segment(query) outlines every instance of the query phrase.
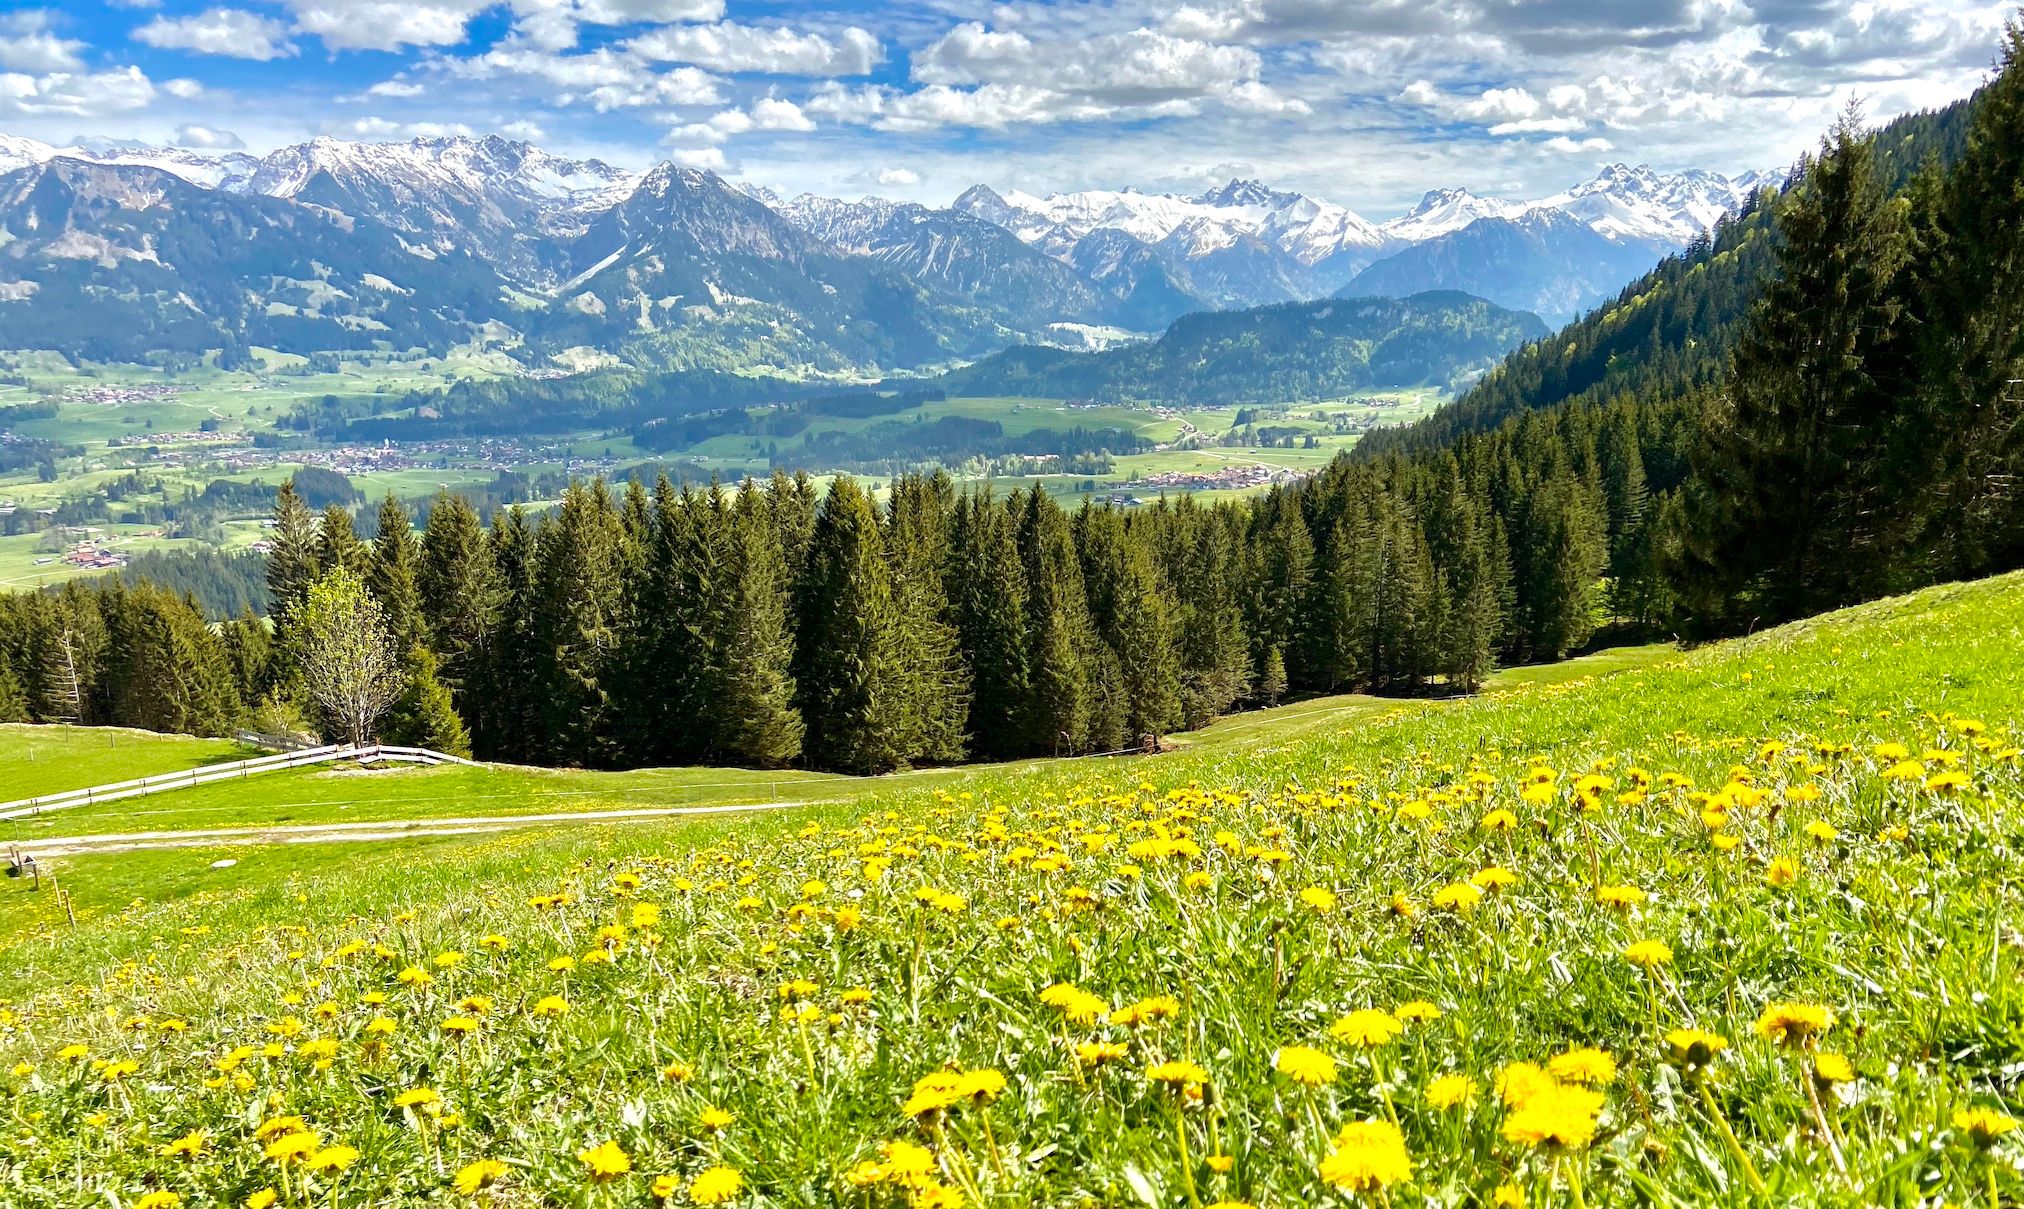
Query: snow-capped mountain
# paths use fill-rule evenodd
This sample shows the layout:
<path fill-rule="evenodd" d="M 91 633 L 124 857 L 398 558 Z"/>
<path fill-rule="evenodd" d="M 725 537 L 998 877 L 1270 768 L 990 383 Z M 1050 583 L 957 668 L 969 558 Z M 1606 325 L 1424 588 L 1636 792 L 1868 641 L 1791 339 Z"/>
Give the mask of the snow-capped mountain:
<path fill-rule="evenodd" d="M 1608 298 L 1674 249 L 1665 241 L 1613 237 L 1562 209 L 1545 205 L 1509 217 L 1487 216 L 1444 234 L 1419 241 L 1363 270 L 1337 293 L 1339 297 L 1410 297 L 1431 290 L 1454 290 L 1474 295 L 1511 309 L 1531 312 L 1555 323 L 1569 320 Z"/>
<path fill-rule="evenodd" d="M 566 160 L 525 143 L 496 137 L 416 139 L 405 143 L 361 143 L 325 137 L 276 151 L 262 159 L 244 187 L 247 191 L 302 202 L 381 222 L 434 252 L 465 251 L 492 259 L 515 275 L 541 281 L 554 271 L 553 239 L 582 233 L 592 216 L 625 200 L 640 178 L 597 160 Z"/>
<path fill-rule="evenodd" d="M 1347 208 L 1296 193 L 1274 190 L 1255 180 L 1235 180 L 1197 196 L 1097 190 L 1036 196 L 1018 191 L 1001 194 L 985 186 L 974 187 L 955 200 L 954 207 L 1001 226 L 1057 258 L 1073 263 L 1077 244 L 1098 231 L 1121 232 L 1183 263 L 1203 266 L 1204 297 L 1221 305 L 1250 305 L 1309 297 L 1375 259 L 1390 242 L 1381 230 Z"/>
<path fill-rule="evenodd" d="M 79 146 L 58 147 L 23 137 L 0 135 L 0 174 L 62 158 L 100 165 L 148 167 L 163 170 L 199 187 L 231 189 L 242 187 L 258 167 L 258 160 L 242 153 L 208 155 L 183 149 L 135 145 Z"/>
<path fill-rule="evenodd" d="M 1392 239 L 1404 243 L 1416 243 L 1456 232 L 1483 218 L 1513 219 L 1530 208 L 1525 204 L 1477 196 L 1466 189 L 1451 188 L 1429 191 L 1415 207 L 1405 215 L 1382 224 L 1381 230 Z"/>
<path fill-rule="evenodd" d="M 1664 176 L 1645 166 L 1633 168 L 1619 163 L 1604 169 L 1598 176 L 1563 193 L 1535 202 L 1531 208 L 1555 208 L 1573 216 L 1610 238 L 1653 241 L 1682 246 L 1712 228 L 1723 215 L 1740 209 L 1759 189 L 1783 183 L 1774 173 L 1750 172 L 1733 178 L 1699 170 Z"/>

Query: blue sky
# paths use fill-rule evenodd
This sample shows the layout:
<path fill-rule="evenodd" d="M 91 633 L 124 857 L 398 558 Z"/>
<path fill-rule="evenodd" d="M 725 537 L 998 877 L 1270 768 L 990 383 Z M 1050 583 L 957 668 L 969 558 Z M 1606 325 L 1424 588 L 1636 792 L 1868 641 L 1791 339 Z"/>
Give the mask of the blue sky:
<path fill-rule="evenodd" d="M 389 140 L 452 133 L 502 133 L 636 168 L 669 158 L 790 192 L 875 193 L 943 203 L 974 182 L 1035 191 L 1097 187 L 1194 190 L 1235 175 L 1255 176 L 1388 218 L 1434 186 L 1514 196 L 1543 196 L 1616 161 L 1731 171 L 1789 164 L 1852 95 L 1877 119 L 1962 97 L 1986 75 L 2009 4 L 1937 0 L 1010 0 L 934 0 L 816 5 L 790 0 L 67 0 L 47 5 L 0 0 L 0 131 L 63 144 L 83 135 L 258 152 L 318 135 Z"/>

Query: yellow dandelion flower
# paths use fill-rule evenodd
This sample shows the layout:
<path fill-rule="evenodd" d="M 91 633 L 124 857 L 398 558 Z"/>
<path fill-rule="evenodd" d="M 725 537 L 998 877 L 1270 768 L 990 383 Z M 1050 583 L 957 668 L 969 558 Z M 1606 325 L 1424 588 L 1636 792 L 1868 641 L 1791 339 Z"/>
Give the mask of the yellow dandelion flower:
<path fill-rule="evenodd" d="M 1623 949 L 1622 954 L 1626 961 L 1646 969 L 1671 965 L 1673 961 L 1673 950 L 1663 942 L 1651 938 L 1634 942 Z"/>
<path fill-rule="evenodd" d="M 1822 1051 L 1813 1056 L 1813 1075 L 1817 1082 L 1828 1085 L 1852 1082 L 1858 1077 L 1850 1061 L 1843 1054 Z"/>
<path fill-rule="evenodd" d="M 1967 1135 L 1977 1147 L 1986 1149 L 2006 1135 L 2018 1129 L 2018 1121 L 1996 1110 L 1978 1107 L 1959 1110 L 1953 1114 L 1952 1123 L 1955 1129 Z"/>
<path fill-rule="evenodd" d="M 1593 1140 L 1597 1127 L 1597 1117 L 1604 1102 L 1603 1094 L 1586 1087 L 1549 1082 L 1535 1091 L 1507 1117 L 1501 1132 L 1508 1141 L 1534 1147 L 1556 1147 L 1569 1150 L 1583 1148 Z"/>
<path fill-rule="evenodd" d="M 457 1192 L 469 1196 L 475 1195 L 498 1181 L 507 1171 L 506 1165 L 498 1160 L 486 1158 L 478 1160 L 466 1165 L 459 1170 L 453 1180 L 453 1186 Z"/>
<path fill-rule="evenodd" d="M 312 1170 L 331 1175 L 340 1174 L 354 1164 L 360 1156 L 360 1151 L 350 1146 L 340 1145 L 317 1150 L 307 1158 L 305 1165 Z"/>
<path fill-rule="evenodd" d="M 1151 1065 L 1146 1072 L 1146 1077 L 1149 1081 L 1177 1087 L 1205 1084 L 1210 1079 L 1205 1069 L 1195 1063 L 1187 1061 L 1168 1061 Z"/>
<path fill-rule="evenodd" d="M 1477 1080 L 1469 1075 L 1455 1073 L 1438 1077 L 1429 1084 L 1424 1093 L 1427 1104 L 1434 1109 L 1444 1111 L 1472 1103 L 1480 1096 L 1480 1086 Z"/>
<path fill-rule="evenodd" d="M 1780 1002 L 1767 1005 L 1754 1026 L 1760 1038 L 1782 1045 L 1798 1045 L 1831 1029 L 1835 1018 L 1832 1009 L 1822 1005 Z"/>
<path fill-rule="evenodd" d="M 1340 1018 L 1330 1027 L 1329 1034 L 1333 1038 L 1359 1048 L 1377 1048 L 1390 1042 L 1403 1031 L 1402 1022 L 1390 1013 L 1375 1009 L 1360 1009 Z"/>
<path fill-rule="evenodd" d="M 141 1195 L 131 1202 L 131 1209 L 178 1209 L 184 1202 L 183 1196 L 177 1192 L 165 1190 L 158 1190 Z"/>
<path fill-rule="evenodd" d="M 1122 1043 L 1094 1041 L 1086 1041 L 1076 1044 L 1075 1051 L 1078 1061 L 1087 1066 L 1096 1066 L 1108 1062 L 1122 1060 L 1127 1054 L 1127 1046 Z"/>
<path fill-rule="evenodd" d="M 689 1199 L 697 1205 L 716 1205 L 728 1203 L 739 1195 L 743 1187 L 743 1178 L 740 1172 L 730 1167 L 719 1165 L 707 1169 L 693 1180 L 688 1190 Z"/>
<path fill-rule="evenodd" d="M 1337 1067 L 1333 1058 L 1319 1050 L 1304 1046 L 1288 1046 L 1280 1049 L 1275 1057 L 1274 1066 L 1277 1071 L 1302 1086 L 1317 1087 L 1333 1083 L 1337 1077 Z"/>
<path fill-rule="evenodd" d="M 599 1183 L 609 1182 L 627 1174 L 632 1170 L 631 1157 L 614 1141 L 608 1140 L 578 1153 L 577 1157 L 586 1169 L 589 1180 Z"/>
<path fill-rule="evenodd" d="M 1617 1063 L 1607 1052 L 1593 1047 L 1584 1047 L 1568 1051 L 1549 1060 L 1547 1067 L 1549 1074 L 1563 1082 L 1593 1086 L 1606 1086 L 1614 1082 L 1617 1074 Z"/>
<path fill-rule="evenodd" d="M 1332 1151 L 1320 1163 L 1318 1173 L 1324 1181 L 1342 1190 L 1352 1192 L 1375 1192 L 1409 1181 L 1412 1176 L 1412 1163 L 1399 1128 L 1387 1121 L 1369 1120 L 1345 1125 L 1335 1137 Z"/>

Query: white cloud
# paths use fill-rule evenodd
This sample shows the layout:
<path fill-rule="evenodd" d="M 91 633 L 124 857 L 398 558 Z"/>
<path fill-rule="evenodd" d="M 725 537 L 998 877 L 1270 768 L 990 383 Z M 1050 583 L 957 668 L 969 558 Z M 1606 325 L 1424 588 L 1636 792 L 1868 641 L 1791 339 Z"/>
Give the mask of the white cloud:
<path fill-rule="evenodd" d="M 408 47 L 452 46 L 464 41 L 469 20 L 486 6 L 482 0 L 289 0 L 298 32 L 316 35 L 332 50 L 370 50 L 393 51 Z"/>
<path fill-rule="evenodd" d="M 177 78 L 166 81 L 161 87 L 164 91 L 180 99 L 193 99 L 202 95 L 205 90 L 201 82 L 191 78 Z"/>
<path fill-rule="evenodd" d="M 885 59 L 877 37 L 862 28 L 851 27 L 834 37 L 776 27 L 766 28 L 730 23 L 707 25 L 670 26 L 648 32 L 630 43 L 629 49 L 650 60 L 690 64 L 718 72 L 813 76 L 849 76 L 866 74 Z"/>
<path fill-rule="evenodd" d="M 871 123 L 882 114 L 892 90 L 876 85 L 853 88 L 831 81 L 818 86 L 801 105 L 805 113 L 847 125 L 865 125 Z"/>
<path fill-rule="evenodd" d="M 1535 118 L 1497 123 L 1488 127 L 1486 133 L 1495 137 L 1540 133 L 1570 134 L 1585 129 L 1588 123 L 1581 118 L 1569 117 L 1552 117 L 1548 118 Z"/>
<path fill-rule="evenodd" d="M 900 167 L 881 170 L 876 175 L 876 184 L 887 186 L 909 187 L 919 185 L 922 179 L 919 173 L 909 168 Z"/>
<path fill-rule="evenodd" d="M 575 6 L 576 15 L 582 20 L 595 24 L 618 25 L 638 22 L 649 23 L 707 22 L 721 19 L 725 11 L 723 0 L 580 0 Z"/>
<path fill-rule="evenodd" d="M 28 73 L 49 73 L 75 70 L 84 66 L 78 52 L 87 47 L 83 42 L 59 37 L 52 30 L 51 15 L 45 10 L 31 9 L 0 15 L 0 68 Z"/>
<path fill-rule="evenodd" d="M 195 150 L 209 150 L 228 151 L 243 150 L 247 145 L 240 136 L 233 132 L 195 124 L 184 124 L 176 130 L 175 146 Z"/>
<path fill-rule="evenodd" d="M 138 67 L 131 67 L 94 73 L 54 73 L 38 76 L 17 72 L 0 73 L 0 114 L 30 117 L 53 116 L 93 118 L 140 109 L 151 103 L 157 93 L 154 85 Z"/>
<path fill-rule="evenodd" d="M 298 53 L 296 46 L 287 40 L 287 27 L 281 22 L 245 10 L 214 8 L 198 14 L 178 18 L 158 17 L 133 32 L 134 40 L 156 47 L 263 61 L 292 56 Z"/>
<path fill-rule="evenodd" d="M 371 97 L 398 99 L 412 98 L 423 95 L 427 90 L 423 85 L 412 81 L 400 80 L 388 80 L 375 83 L 366 90 L 365 95 Z"/>
<path fill-rule="evenodd" d="M 542 126 L 532 121 L 524 120 L 517 120 L 506 123 L 499 128 L 499 133 L 508 138 L 536 144 L 546 138 L 546 132 Z"/>
<path fill-rule="evenodd" d="M 469 79 L 520 79 L 545 85 L 539 99 L 557 105 L 588 104 L 600 112 L 652 106 L 678 107 L 716 105 L 724 102 L 720 79 L 691 66 L 659 71 L 635 56 L 608 48 L 572 55 L 561 55 L 510 41 L 472 59 L 443 58 L 433 64 L 437 69 Z"/>
<path fill-rule="evenodd" d="M 728 161 L 723 151 L 715 147 L 677 149 L 669 154 L 669 160 L 679 166 L 721 172 L 728 169 Z"/>
<path fill-rule="evenodd" d="M 1610 141 L 1600 137 L 1577 140 L 1562 135 L 1544 141 L 1541 146 L 1550 151 L 1565 154 L 1608 153 L 1614 149 Z"/>
<path fill-rule="evenodd" d="M 796 132 L 814 131 L 815 125 L 797 105 L 790 101 L 770 97 L 756 101 L 750 108 L 750 116 L 755 129 L 767 131 Z"/>

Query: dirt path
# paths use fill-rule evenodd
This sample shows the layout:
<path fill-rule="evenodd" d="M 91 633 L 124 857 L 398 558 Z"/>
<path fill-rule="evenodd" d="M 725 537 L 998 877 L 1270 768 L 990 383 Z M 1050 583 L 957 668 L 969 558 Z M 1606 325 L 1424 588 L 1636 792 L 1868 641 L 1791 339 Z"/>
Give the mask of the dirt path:
<path fill-rule="evenodd" d="M 256 844 L 375 842 L 425 836 L 470 834 L 567 823 L 589 823 L 762 812 L 810 806 L 812 801 L 762 803 L 428 819 L 408 822 L 393 821 L 145 832 L 31 839 L 18 842 L 20 850 L 38 856 Z"/>

